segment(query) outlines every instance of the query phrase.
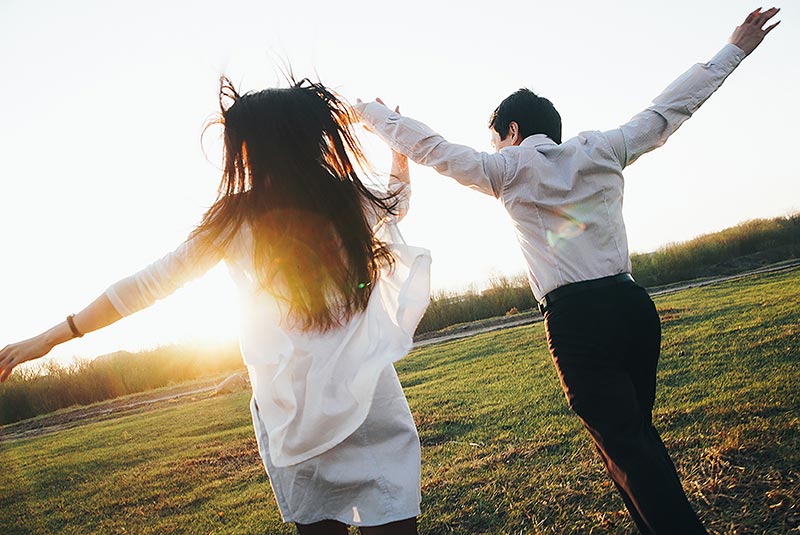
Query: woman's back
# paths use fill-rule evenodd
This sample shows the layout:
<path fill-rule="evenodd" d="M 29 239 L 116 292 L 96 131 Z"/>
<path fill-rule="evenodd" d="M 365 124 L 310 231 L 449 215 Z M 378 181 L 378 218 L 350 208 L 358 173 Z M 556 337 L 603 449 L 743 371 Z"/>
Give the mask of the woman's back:
<path fill-rule="evenodd" d="M 369 289 L 369 299 L 364 310 L 337 321 L 341 324 L 326 330 L 304 328 L 292 315 L 281 288 L 265 288 L 258 276 L 258 237 L 251 225 L 243 224 L 222 246 L 208 247 L 198 235 L 193 235 L 174 251 L 135 274 L 109 287 L 106 294 L 121 315 L 129 315 L 170 294 L 189 280 L 201 275 L 223 259 L 240 295 L 240 348 L 249 371 L 254 395 L 268 436 L 271 461 L 278 467 L 303 461 L 332 447 L 345 438 L 365 420 L 379 375 L 385 367 L 403 356 L 411 349 L 414 330 L 429 302 L 430 252 L 404 244 L 395 223 L 408 209 L 410 186 L 403 181 L 390 181 L 390 192 L 397 200 L 397 213 L 376 210 L 366 199 L 361 205 L 370 227 L 394 258 L 392 266 L 385 265 Z"/>
<path fill-rule="evenodd" d="M 243 228 L 226 252 L 226 265 L 241 295 L 241 351 L 250 374 L 255 398 L 268 434 L 272 462 L 278 466 L 302 461 L 330 448 L 346 437 L 363 422 L 369 409 L 375 385 L 382 370 L 389 364 L 404 356 L 411 349 L 414 330 L 429 302 L 431 254 L 425 249 L 405 245 L 396 227 L 397 218 L 392 216 L 380 223 L 380 233 L 395 259 L 394 266 L 383 270 L 373 287 L 366 308 L 338 326 L 324 331 L 304 329 L 293 322 L 281 300 L 258 285 L 252 255 L 254 238 L 252 230 Z"/>

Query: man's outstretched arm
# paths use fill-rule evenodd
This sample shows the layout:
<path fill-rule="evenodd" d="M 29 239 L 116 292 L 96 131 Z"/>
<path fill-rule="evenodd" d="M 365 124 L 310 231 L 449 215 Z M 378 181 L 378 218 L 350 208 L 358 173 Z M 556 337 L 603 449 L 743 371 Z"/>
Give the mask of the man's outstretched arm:
<path fill-rule="evenodd" d="M 695 65 L 678 78 L 659 95 L 647 109 L 633 117 L 629 122 L 617 129 L 605 132 L 622 167 L 630 164 L 643 154 L 663 145 L 666 141 L 719 87 L 744 58 L 755 50 L 771 30 L 777 26 L 778 22 L 764 28 L 765 24 L 778 13 L 779 9 L 773 8 L 762 12 L 760 8 L 750 14 L 741 25 L 737 27 L 729 39 L 729 43 L 707 63 Z"/>
<path fill-rule="evenodd" d="M 449 142 L 426 125 L 418 121 L 401 115 L 396 111 L 391 111 L 379 100 L 369 103 L 357 102 L 355 109 L 364 125 L 390 146 L 392 150 L 405 155 L 416 163 L 434 168 L 439 173 L 453 178 L 463 185 L 470 187 L 488 195 L 499 197 L 505 180 L 505 158 L 500 154 L 492 154 L 477 151 L 470 147 Z"/>

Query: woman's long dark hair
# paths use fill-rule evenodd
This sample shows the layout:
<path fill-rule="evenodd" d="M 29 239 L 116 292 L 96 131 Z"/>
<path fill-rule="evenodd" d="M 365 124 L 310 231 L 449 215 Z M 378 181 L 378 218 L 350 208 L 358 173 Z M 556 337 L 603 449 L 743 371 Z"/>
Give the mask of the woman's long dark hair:
<path fill-rule="evenodd" d="M 354 121 L 353 110 L 326 86 L 304 79 L 286 88 L 269 89 L 240 95 L 226 77 L 221 77 L 219 90 L 220 115 L 210 123 L 224 126 L 224 166 L 217 198 L 193 233 L 209 247 L 226 247 L 243 225 L 249 225 L 253 232 L 256 276 L 261 287 L 288 305 L 288 318 L 302 330 L 326 331 L 340 325 L 365 308 L 382 266 L 393 266 L 394 259 L 386 246 L 375 237 L 364 212 L 365 207 L 371 205 L 378 213 L 393 212 L 395 203 L 391 197 L 379 198 L 368 190 L 357 176 L 355 163 L 361 169 L 369 169 L 362 150 L 350 129 Z"/>

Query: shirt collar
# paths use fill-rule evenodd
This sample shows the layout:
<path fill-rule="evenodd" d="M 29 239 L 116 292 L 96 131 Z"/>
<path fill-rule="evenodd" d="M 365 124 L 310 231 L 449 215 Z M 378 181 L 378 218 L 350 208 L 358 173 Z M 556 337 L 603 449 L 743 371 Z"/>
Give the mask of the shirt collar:
<path fill-rule="evenodd" d="M 520 146 L 526 146 L 535 147 L 543 145 L 556 145 L 556 143 L 544 134 L 534 134 L 527 137 L 521 142 Z"/>

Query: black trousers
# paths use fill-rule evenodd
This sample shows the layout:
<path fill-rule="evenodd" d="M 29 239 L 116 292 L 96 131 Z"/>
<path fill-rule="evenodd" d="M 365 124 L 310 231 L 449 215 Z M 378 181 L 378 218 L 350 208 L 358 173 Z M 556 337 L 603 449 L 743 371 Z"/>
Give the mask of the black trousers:
<path fill-rule="evenodd" d="M 658 314 L 647 292 L 632 281 L 566 296 L 552 303 L 545 313 L 545 323 L 550 351 L 569 404 L 591 435 L 609 474 L 621 494 L 627 508 L 641 533 L 647 535 L 708 535 L 687 500 L 674 466 L 658 433 L 651 423 L 656 387 L 656 372 L 660 351 L 661 332 Z"/>

